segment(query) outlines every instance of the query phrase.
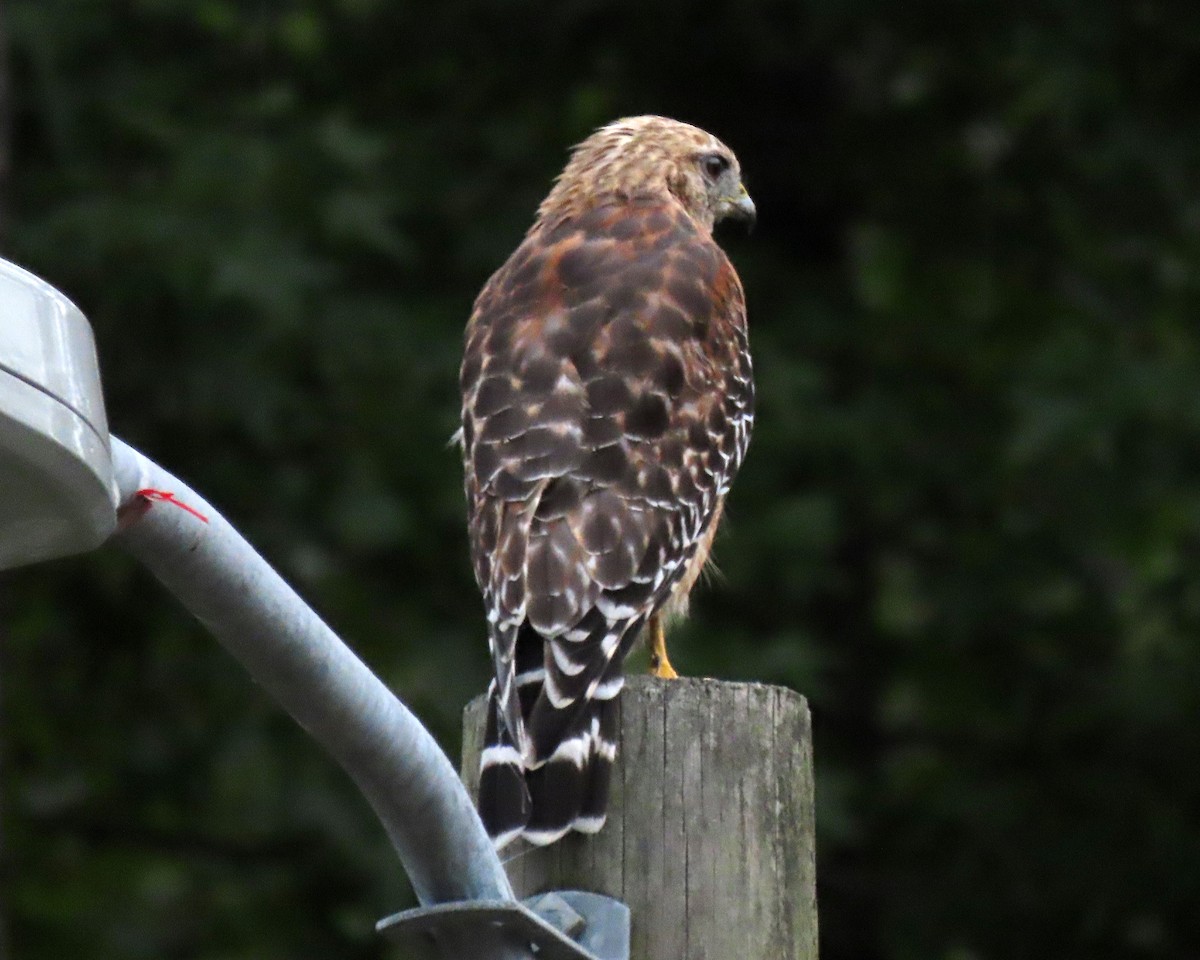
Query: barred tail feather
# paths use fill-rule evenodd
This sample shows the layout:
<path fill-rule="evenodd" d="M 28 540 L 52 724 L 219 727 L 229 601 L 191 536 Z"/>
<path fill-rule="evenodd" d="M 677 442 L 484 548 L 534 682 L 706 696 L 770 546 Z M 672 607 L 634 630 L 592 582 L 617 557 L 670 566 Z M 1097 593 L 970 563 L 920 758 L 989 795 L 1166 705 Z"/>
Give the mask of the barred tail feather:
<path fill-rule="evenodd" d="M 549 756 L 525 776 L 533 807 L 523 835 L 531 844 L 542 845 L 554 842 L 572 830 L 593 834 L 602 827 L 605 820 L 612 765 L 615 757 L 615 704 L 611 701 L 594 701 L 578 711 L 565 735 Z"/>
<path fill-rule="evenodd" d="M 526 623 L 521 626 L 516 639 L 512 687 L 520 713 L 517 736 L 509 735 L 508 716 L 496 694 L 496 683 L 489 692 L 488 724 L 481 764 L 479 812 L 498 849 L 519 836 L 538 846 L 553 843 L 572 830 L 595 834 L 605 823 L 612 769 L 617 749 L 618 701 L 623 682 L 622 663 L 643 622 L 641 617 L 615 625 L 601 620 L 589 633 L 592 648 L 603 655 L 572 673 L 568 663 Z"/>
<path fill-rule="evenodd" d="M 594 833 L 600 830 L 606 819 L 612 771 L 617 749 L 618 713 L 618 699 L 596 701 L 597 714 L 593 722 L 592 753 L 588 771 L 588 781 L 584 791 L 582 804 L 573 824 L 573 829 L 585 833 Z"/>
<path fill-rule="evenodd" d="M 481 754 L 478 805 L 479 814 L 489 835 L 498 850 L 521 835 L 529 821 L 531 809 L 530 793 L 525 781 L 524 765 L 520 751 L 513 742 L 501 717 L 501 708 L 494 683 L 490 689 L 483 750 Z"/>

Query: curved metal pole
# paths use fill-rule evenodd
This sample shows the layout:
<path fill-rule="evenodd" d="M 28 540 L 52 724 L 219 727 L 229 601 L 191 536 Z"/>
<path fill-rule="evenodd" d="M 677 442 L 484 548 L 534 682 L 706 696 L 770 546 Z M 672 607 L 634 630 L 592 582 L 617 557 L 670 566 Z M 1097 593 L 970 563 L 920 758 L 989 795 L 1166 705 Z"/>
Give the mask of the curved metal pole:
<path fill-rule="evenodd" d="M 264 688 L 338 761 L 362 791 L 383 824 L 423 906 L 469 900 L 514 900 L 512 889 L 475 810 L 452 765 L 429 732 L 212 506 L 178 479 L 114 436 L 111 449 L 121 506 L 115 542 L 139 559 L 218 639 Z M 483 944 L 476 938 L 473 943 L 441 945 L 452 956 L 514 960 L 533 956 L 525 946 Z"/>

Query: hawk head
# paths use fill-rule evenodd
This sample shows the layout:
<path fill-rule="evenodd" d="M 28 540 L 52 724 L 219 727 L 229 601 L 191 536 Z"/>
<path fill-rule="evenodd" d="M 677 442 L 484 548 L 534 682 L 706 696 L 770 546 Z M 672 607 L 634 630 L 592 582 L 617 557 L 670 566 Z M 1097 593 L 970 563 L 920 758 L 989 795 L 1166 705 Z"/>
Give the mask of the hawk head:
<path fill-rule="evenodd" d="M 719 221 L 730 218 L 753 224 L 755 207 L 742 182 L 739 163 L 732 151 L 714 136 L 692 125 L 655 115 L 620 119 L 599 129 L 574 149 L 570 160 L 539 209 L 538 222 L 574 216 L 613 196 L 625 199 L 675 199 L 707 233 Z"/>

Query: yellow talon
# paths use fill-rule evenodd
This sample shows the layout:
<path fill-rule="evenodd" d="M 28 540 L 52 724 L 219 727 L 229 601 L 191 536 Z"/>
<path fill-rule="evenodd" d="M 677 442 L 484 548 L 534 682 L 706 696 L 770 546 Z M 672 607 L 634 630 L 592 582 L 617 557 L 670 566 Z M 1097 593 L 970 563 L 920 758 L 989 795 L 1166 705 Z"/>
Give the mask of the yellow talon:
<path fill-rule="evenodd" d="M 650 673 L 661 679 L 677 679 L 679 675 L 672 666 L 667 655 L 665 633 L 660 616 L 656 615 L 651 617 L 649 626 L 651 654 L 650 663 Z"/>

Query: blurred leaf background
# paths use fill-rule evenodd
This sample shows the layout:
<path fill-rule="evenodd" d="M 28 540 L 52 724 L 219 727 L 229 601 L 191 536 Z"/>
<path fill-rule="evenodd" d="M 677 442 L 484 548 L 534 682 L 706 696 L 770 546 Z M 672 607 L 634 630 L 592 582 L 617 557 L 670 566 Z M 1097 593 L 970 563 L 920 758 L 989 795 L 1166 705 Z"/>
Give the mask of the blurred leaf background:
<path fill-rule="evenodd" d="M 789 684 L 809 696 L 815 723 L 822 956 L 828 960 L 1193 958 L 1200 954 L 1200 336 L 1196 323 L 1200 269 L 1200 7 L 1187 3 L 1048 0 L 1029 5 L 731 0 L 651 3 L 349 0 L 7 0 L 3 7 L 9 147 L 2 252 L 66 291 L 90 316 L 98 340 L 112 428 L 214 500 L 456 753 L 460 707 L 487 682 L 482 610 L 467 566 L 459 466 L 451 450 L 462 327 L 477 289 L 517 242 L 570 145 L 615 116 L 654 111 L 705 125 L 737 150 L 761 214 L 756 235 L 727 242 L 747 286 L 760 399 L 758 426 L 717 553 L 724 581 L 703 591 L 672 649 L 685 672 Z M 107 552 L 6 574 L 0 582 L 0 668 L 3 678 L 1 946 L 12 958 L 361 958 L 391 955 L 371 924 L 411 899 L 380 829 L 347 780 L 147 575 L 120 554 Z"/>

